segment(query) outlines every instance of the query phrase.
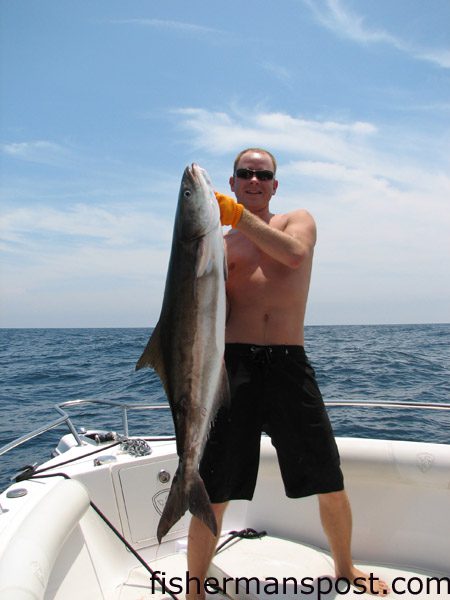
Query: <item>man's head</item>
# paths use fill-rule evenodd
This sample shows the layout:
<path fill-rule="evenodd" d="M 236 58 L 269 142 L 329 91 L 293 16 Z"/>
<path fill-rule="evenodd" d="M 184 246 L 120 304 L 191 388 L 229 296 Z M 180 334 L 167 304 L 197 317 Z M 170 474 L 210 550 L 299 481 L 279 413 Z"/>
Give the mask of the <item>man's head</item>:
<path fill-rule="evenodd" d="M 239 164 L 241 158 L 247 153 L 253 153 L 266 154 L 271 160 L 273 168 L 272 168 L 274 175 L 276 174 L 277 162 L 275 158 L 272 153 L 264 149 L 255 147 L 257 148 L 248 148 L 241 151 L 235 158 L 233 170 L 233 174 L 235 174 Z"/>
<path fill-rule="evenodd" d="M 258 211 L 267 206 L 271 198 L 276 192 L 278 185 L 275 175 L 277 166 L 275 157 L 268 151 L 261 148 L 247 148 L 238 154 L 235 160 L 233 174 L 229 181 L 231 189 L 235 194 L 239 202 L 243 203 L 248 209 Z"/>

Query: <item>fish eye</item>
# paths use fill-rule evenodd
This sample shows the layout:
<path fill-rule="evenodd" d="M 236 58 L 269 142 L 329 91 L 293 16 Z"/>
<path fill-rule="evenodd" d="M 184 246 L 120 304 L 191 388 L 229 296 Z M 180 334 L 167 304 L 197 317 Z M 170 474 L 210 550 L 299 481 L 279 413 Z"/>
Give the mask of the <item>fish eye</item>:
<path fill-rule="evenodd" d="M 184 191 L 184 197 L 186 198 L 190 198 L 192 194 L 192 192 L 188 189 Z"/>

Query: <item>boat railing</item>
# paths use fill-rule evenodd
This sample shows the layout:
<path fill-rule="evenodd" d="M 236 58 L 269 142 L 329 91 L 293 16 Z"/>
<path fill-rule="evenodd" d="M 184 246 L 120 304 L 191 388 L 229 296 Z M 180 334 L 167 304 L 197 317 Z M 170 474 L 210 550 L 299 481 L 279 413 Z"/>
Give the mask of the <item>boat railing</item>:
<path fill-rule="evenodd" d="M 77 430 L 71 418 L 66 409 L 88 404 L 103 405 L 118 409 L 122 415 L 122 428 L 124 437 L 129 437 L 128 412 L 133 411 L 143 411 L 166 410 L 171 407 L 167 404 L 160 404 L 156 405 L 135 403 L 129 404 L 110 400 L 88 399 L 74 399 L 54 405 L 55 410 L 62 416 L 16 439 L 0 448 L 0 457 L 13 449 L 26 443 L 61 425 L 66 425 L 75 440 L 77 445 L 81 446 L 86 443 L 82 438 L 82 432 Z M 325 404 L 328 408 L 339 407 L 347 407 L 393 409 L 438 410 L 450 411 L 450 405 L 439 403 L 407 402 L 383 401 L 362 402 L 358 401 L 327 400 Z"/>
<path fill-rule="evenodd" d="M 0 457 L 13 449 L 26 443 L 61 425 L 66 425 L 70 432 L 73 436 L 78 446 L 86 444 L 81 437 L 82 433 L 77 430 L 73 423 L 72 419 L 65 409 L 88 404 L 103 405 L 118 409 L 122 414 L 122 428 L 123 436 L 129 437 L 129 432 L 128 415 L 129 411 L 146 410 L 166 410 L 170 408 L 168 404 L 150 405 L 146 405 L 134 403 L 130 404 L 108 400 L 90 399 L 74 399 L 54 405 L 55 410 L 62 416 L 16 439 L 0 448 Z"/>

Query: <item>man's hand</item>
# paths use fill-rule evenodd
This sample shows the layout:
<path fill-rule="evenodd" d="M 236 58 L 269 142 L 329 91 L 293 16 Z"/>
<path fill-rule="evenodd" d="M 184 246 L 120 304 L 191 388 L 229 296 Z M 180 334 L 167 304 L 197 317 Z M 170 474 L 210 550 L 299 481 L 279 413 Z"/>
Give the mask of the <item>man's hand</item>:
<path fill-rule="evenodd" d="M 237 203 L 234 199 L 221 193 L 215 192 L 216 198 L 219 204 L 221 224 L 224 225 L 231 225 L 234 229 L 241 219 L 244 208 L 242 204 Z"/>

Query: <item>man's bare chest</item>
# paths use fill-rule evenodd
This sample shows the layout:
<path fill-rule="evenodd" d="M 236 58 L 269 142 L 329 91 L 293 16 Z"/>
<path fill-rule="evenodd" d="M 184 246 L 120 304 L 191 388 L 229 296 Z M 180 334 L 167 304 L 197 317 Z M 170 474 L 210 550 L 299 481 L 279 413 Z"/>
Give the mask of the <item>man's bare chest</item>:
<path fill-rule="evenodd" d="M 250 242 L 243 240 L 238 240 L 234 243 L 227 244 L 228 284 L 229 288 L 246 286 L 267 287 L 292 286 L 296 277 L 292 270 L 274 259 L 265 253 Z"/>

